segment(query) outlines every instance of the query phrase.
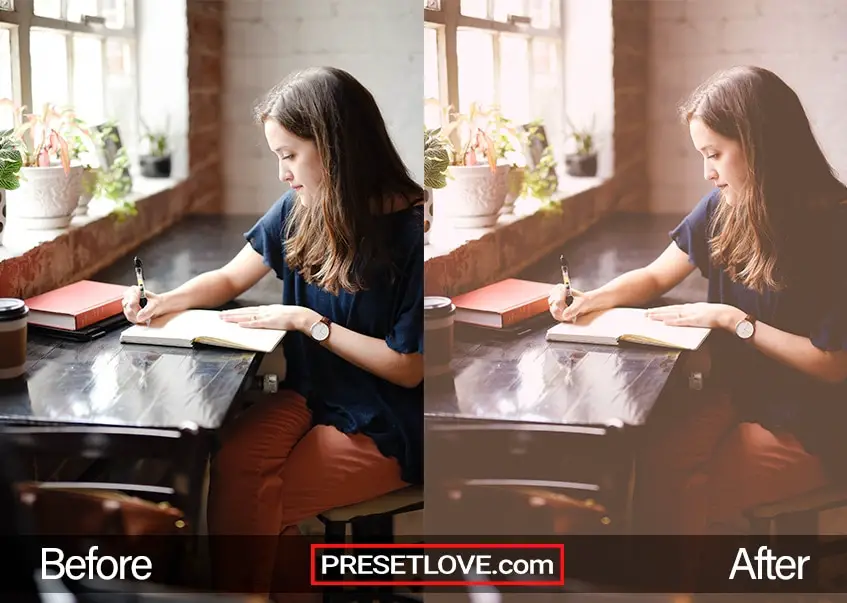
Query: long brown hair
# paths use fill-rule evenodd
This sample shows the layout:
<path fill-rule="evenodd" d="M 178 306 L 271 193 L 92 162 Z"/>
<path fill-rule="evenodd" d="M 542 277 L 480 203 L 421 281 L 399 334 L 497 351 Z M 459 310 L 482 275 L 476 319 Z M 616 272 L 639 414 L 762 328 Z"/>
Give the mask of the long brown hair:
<path fill-rule="evenodd" d="M 719 202 L 710 230 L 710 248 L 713 261 L 725 267 L 731 278 L 758 292 L 783 289 L 791 279 L 794 268 L 802 265 L 810 251 L 816 227 L 826 212 L 847 197 L 847 188 L 838 179 L 819 146 L 798 96 L 782 79 L 767 69 L 751 66 L 738 66 L 717 73 L 700 85 L 680 108 L 681 117 L 687 125 L 695 117 L 716 133 L 740 143 L 748 168 L 747 184 L 733 204 Z"/>
<path fill-rule="evenodd" d="M 324 172 L 321 187 L 310 204 L 295 203 L 285 227 L 286 259 L 290 266 L 300 272 L 306 280 L 336 295 L 342 289 L 353 292 L 367 288 L 367 275 L 386 259 L 384 240 L 388 234 L 380 226 L 378 215 L 383 212 L 384 204 L 396 198 L 404 199 L 410 207 L 423 196 L 423 188 L 413 180 L 393 144 L 377 104 L 370 92 L 349 73 L 333 67 L 319 67 L 293 73 L 271 89 L 255 108 L 255 118 L 260 124 L 271 118 L 295 136 L 316 143 Z"/>

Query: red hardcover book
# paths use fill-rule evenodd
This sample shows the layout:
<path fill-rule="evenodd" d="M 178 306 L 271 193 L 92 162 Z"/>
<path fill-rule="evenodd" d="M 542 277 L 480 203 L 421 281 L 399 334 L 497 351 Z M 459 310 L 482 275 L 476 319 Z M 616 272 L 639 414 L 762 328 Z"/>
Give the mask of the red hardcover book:
<path fill-rule="evenodd" d="M 24 300 L 30 311 L 28 320 L 30 324 L 72 331 L 82 329 L 100 321 L 122 313 L 122 298 L 128 286 L 84 280 Z"/>
<path fill-rule="evenodd" d="M 555 285 L 512 278 L 501 281 L 458 296 L 452 299 L 456 309 L 455 321 L 459 322 L 495 328 L 505 328 L 548 311 L 548 296 Z"/>

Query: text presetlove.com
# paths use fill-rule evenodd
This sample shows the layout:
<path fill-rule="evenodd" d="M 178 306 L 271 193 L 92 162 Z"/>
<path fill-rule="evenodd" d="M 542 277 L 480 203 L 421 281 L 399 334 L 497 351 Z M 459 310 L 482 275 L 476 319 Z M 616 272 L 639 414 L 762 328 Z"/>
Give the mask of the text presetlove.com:
<path fill-rule="evenodd" d="M 311 583 L 315 586 L 343 586 L 347 585 L 370 586 L 467 586 L 471 585 L 560 586 L 564 584 L 564 544 L 354 544 L 341 545 L 325 544 L 313 544 L 311 556 Z"/>

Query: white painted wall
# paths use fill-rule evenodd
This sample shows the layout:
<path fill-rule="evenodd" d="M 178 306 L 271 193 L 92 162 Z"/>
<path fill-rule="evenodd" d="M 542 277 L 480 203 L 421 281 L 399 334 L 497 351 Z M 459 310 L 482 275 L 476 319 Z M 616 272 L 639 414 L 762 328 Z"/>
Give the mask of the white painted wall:
<path fill-rule="evenodd" d="M 291 71 L 311 66 L 329 65 L 347 70 L 370 90 L 379 104 L 398 151 L 415 178 L 422 183 L 423 173 L 422 125 L 423 121 L 423 6 L 420 0 L 227 0 L 226 12 L 223 117 L 223 136 L 226 189 L 222 211 L 232 214 L 261 214 L 287 189 L 277 178 L 276 160 L 267 148 L 260 126 L 252 124 L 251 110 L 255 100 Z"/>
<path fill-rule="evenodd" d="M 847 69 L 847 3 L 843 0 L 811 0 L 805 3 L 794 0 L 661 0 L 652 3 L 651 27 L 650 138 L 649 142 L 651 191 L 650 208 L 656 212 L 687 212 L 710 187 L 703 179 L 702 159 L 691 144 L 687 130 L 676 118 L 676 106 L 697 84 L 717 70 L 737 64 L 756 64 L 772 70 L 795 89 L 804 105 L 818 139 L 830 161 L 843 179 L 847 178 Z"/>
<path fill-rule="evenodd" d="M 187 146 L 188 124 L 188 34 L 186 12 L 186 0 L 145 0 L 135 3 L 139 35 L 138 45 L 139 113 L 152 130 L 162 130 L 167 126 L 169 130 L 169 140 L 173 153 L 172 161 L 173 177 L 183 178 L 188 176 L 188 151 Z M 139 123 L 139 138 L 144 133 Z"/>

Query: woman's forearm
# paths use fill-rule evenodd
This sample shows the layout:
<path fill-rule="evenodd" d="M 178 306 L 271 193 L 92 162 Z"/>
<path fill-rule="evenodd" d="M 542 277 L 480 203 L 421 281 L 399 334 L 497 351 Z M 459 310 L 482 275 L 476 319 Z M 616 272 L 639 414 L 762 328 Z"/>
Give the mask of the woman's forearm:
<path fill-rule="evenodd" d="M 784 331 L 757 320 L 754 336 L 747 341 L 763 354 L 781 363 L 822 381 L 839 384 L 847 379 L 847 351 L 827 352 L 815 347 L 809 338 Z M 722 326 L 727 331 L 734 332 L 736 324 L 746 316 L 743 311 L 730 306 L 725 313 Z"/>
<path fill-rule="evenodd" d="M 648 303 L 663 293 L 662 289 L 659 283 L 647 269 L 639 268 L 625 273 L 615 278 L 598 288 L 587 292 L 586 294 L 590 300 L 591 310 L 601 310 L 624 306 L 637 306 Z"/>
<path fill-rule="evenodd" d="M 225 273 L 218 269 L 198 275 L 182 285 L 161 295 L 164 313 L 176 312 L 192 308 L 213 308 L 218 307 L 230 301 L 240 293 Z"/>
<path fill-rule="evenodd" d="M 329 337 L 321 344 L 335 354 L 354 365 L 379 377 L 402 387 L 411 388 L 422 383 L 424 370 L 422 353 L 402 354 L 389 348 L 385 340 L 364 335 L 333 323 Z M 320 315 L 312 310 L 304 308 L 298 329 L 308 336 L 310 326 L 320 319 Z"/>

